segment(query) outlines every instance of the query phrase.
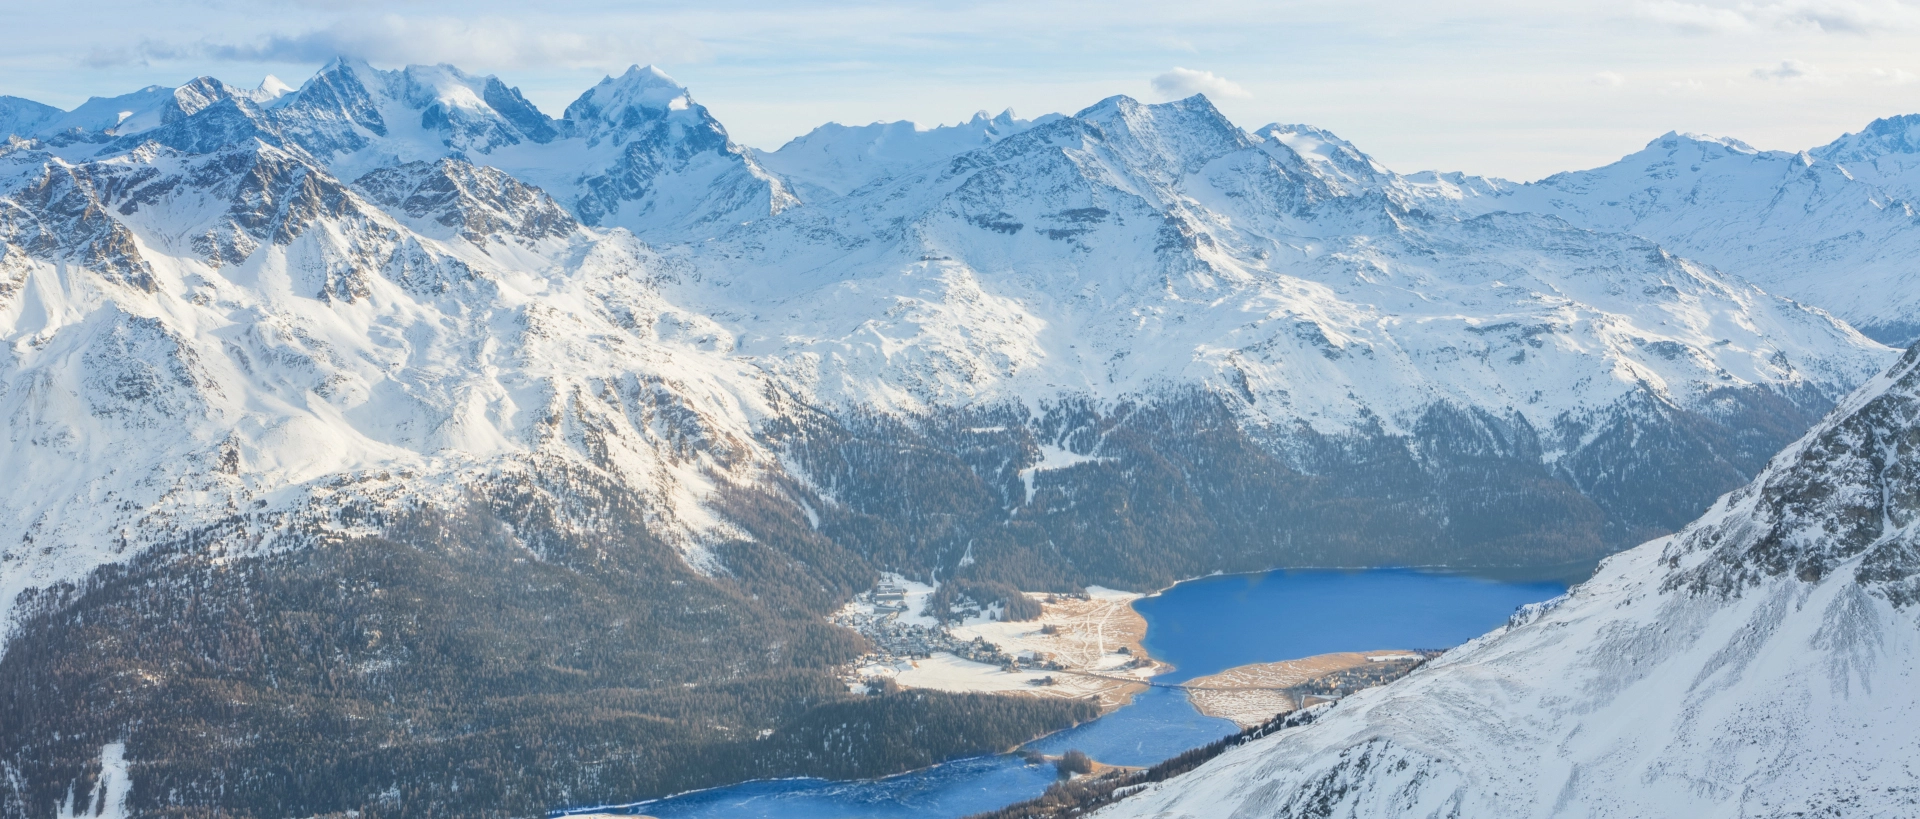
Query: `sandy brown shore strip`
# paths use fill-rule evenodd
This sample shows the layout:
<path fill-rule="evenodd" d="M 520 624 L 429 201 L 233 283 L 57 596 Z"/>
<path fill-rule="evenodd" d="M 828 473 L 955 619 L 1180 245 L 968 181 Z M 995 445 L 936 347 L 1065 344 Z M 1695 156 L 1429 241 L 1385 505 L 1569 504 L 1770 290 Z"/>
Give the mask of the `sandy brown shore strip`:
<path fill-rule="evenodd" d="M 1232 720 L 1244 727 L 1262 724 L 1278 714 L 1291 711 L 1300 706 L 1285 689 L 1331 673 L 1367 666 L 1385 658 L 1420 657 L 1416 652 L 1397 650 L 1332 653 L 1291 660 L 1242 666 L 1188 681 L 1184 685 L 1196 710 L 1209 716 Z"/>

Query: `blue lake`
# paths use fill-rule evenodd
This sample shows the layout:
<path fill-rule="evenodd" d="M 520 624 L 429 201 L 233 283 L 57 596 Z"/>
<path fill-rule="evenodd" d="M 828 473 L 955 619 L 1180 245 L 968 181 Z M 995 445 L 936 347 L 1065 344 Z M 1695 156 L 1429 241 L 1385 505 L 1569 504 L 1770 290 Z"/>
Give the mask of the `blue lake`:
<path fill-rule="evenodd" d="M 1504 582 L 1467 575 L 1400 569 L 1358 571 L 1284 570 L 1256 574 L 1217 576 L 1186 582 L 1134 604 L 1150 625 L 1143 643 L 1151 656 L 1174 664 L 1174 672 L 1155 678 L 1161 682 L 1180 682 L 1236 666 L 1337 652 L 1385 649 L 1443 649 L 1459 645 L 1502 624 L 1518 606 L 1549 599 L 1567 590 L 1566 584 L 1551 582 Z"/>
<path fill-rule="evenodd" d="M 1180 584 L 1134 605 L 1149 623 L 1145 645 L 1152 655 L 1177 667 L 1156 681 L 1178 682 L 1237 666 L 1342 651 L 1449 648 L 1497 627 L 1520 605 L 1549 599 L 1565 591 L 1565 583 L 1496 581 L 1466 575 L 1395 569 L 1353 571 L 1293 570 L 1205 578 Z M 957 817 L 993 809 L 1040 794 L 1055 779 L 1051 765 L 1029 766 L 1010 754 L 958 760 L 921 771 L 875 780 L 837 782 L 809 779 L 758 781 L 606 810 L 677 819 L 889 819 Z M 1053 755 L 1077 748 L 1108 764 L 1148 765 L 1237 731 L 1234 723 L 1197 714 L 1178 689 L 1155 688 L 1135 697 L 1134 703 L 1100 719 L 1029 743 L 1026 748 Z"/>

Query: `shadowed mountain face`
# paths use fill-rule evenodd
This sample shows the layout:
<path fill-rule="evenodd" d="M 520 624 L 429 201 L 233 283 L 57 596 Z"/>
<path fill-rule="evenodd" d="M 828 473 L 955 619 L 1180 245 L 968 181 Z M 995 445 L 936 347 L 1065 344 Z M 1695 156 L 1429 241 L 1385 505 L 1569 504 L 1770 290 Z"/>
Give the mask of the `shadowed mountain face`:
<path fill-rule="evenodd" d="M 498 80 L 443 66 L 386 71 L 340 60 L 297 89 L 237 89 L 209 78 L 56 111 L 6 101 L 0 163 L 0 406 L 10 424 L 0 463 L 26 480 L 0 496 L 0 687 L 0 803 L 21 816 L 50 817 L 125 766 L 127 812 L 178 815 L 523 814 L 772 775 L 868 776 L 1001 747 L 1090 715 L 1082 704 L 921 694 L 851 695 L 834 671 L 863 648 L 825 618 L 884 571 L 990 589 L 1152 588 L 1202 573 L 1310 565 L 1544 566 L 1591 560 L 1682 527 L 1896 355 L 1823 311 L 1779 298 L 1644 236 L 1579 227 L 1557 216 L 1475 210 L 1513 186 L 1453 175 L 1396 175 L 1329 133 L 1303 125 L 1240 130 L 1200 97 L 1155 106 L 1116 96 L 1071 116 L 980 118 L 956 129 L 825 128 L 761 163 L 671 79 L 650 68 L 605 79 L 554 120 Z"/>

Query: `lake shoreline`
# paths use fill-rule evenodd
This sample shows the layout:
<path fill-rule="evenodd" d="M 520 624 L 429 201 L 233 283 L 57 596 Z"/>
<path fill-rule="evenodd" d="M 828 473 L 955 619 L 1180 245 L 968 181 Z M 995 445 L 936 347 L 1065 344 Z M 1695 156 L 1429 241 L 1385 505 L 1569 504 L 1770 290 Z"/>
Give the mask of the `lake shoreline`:
<path fill-rule="evenodd" d="M 1191 578 L 1147 594 L 1091 590 L 1126 599 L 1106 622 L 1131 621 L 1139 626 L 1100 632 L 1088 655 L 1115 656 L 1123 633 L 1130 650 L 1151 657 L 1157 673 L 1141 681 L 1130 703 L 1074 727 L 1044 733 L 1017 748 L 1054 756 L 1076 748 L 1101 763 L 1126 766 L 1151 765 L 1232 734 L 1264 705 L 1247 705 L 1238 719 L 1207 714 L 1184 685 L 1205 686 L 1212 678 L 1329 654 L 1396 655 L 1400 650 L 1351 651 L 1352 647 L 1406 646 L 1437 649 L 1460 644 L 1504 623 L 1518 605 L 1546 600 L 1567 590 L 1559 583 L 1513 583 L 1489 577 L 1486 569 L 1441 566 L 1388 568 L 1298 567 Z M 1008 752 L 949 759 L 926 767 L 865 780 L 763 779 L 623 804 L 556 810 L 551 816 L 640 812 L 670 819 L 944 819 L 992 811 L 1041 794 L 1054 780 L 1051 766 L 1029 766 Z M 1042 626 L 1030 621 L 994 627 L 1026 632 Z M 1349 663 L 1344 670 L 1372 670 Z"/>

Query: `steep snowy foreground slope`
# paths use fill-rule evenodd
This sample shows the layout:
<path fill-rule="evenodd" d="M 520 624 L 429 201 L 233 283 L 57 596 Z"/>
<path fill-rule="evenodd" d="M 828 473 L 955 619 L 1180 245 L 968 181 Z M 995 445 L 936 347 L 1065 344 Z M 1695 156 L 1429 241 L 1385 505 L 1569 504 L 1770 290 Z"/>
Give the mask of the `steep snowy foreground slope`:
<path fill-rule="evenodd" d="M 1351 696 L 1309 725 L 1237 748 L 1196 771 L 1099 813 L 1103 817 L 1474 817 L 1816 816 L 1903 817 L 1920 813 L 1920 696 L 1920 355 L 1918 345 L 1770 464 L 1751 484 L 1727 496 L 1687 529 L 1609 559 L 1593 579 L 1554 601 L 1526 608 L 1502 629 L 1454 650 L 1399 683 Z"/>
<path fill-rule="evenodd" d="M 1071 116 L 982 118 L 950 128 L 828 127 L 764 156 L 736 145 L 687 91 L 649 67 L 605 79 L 552 119 L 500 81 L 441 66 L 386 71 L 338 60 L 300 86 L 241 89 L 212 78 L 90 101 L 71 112 L 0 99 L 0 320 L 0 408 L 9 423 L 0 468 L 22 477 L 0 499 L 0 806 L 36 818 L 95 790 L 108 757 L 130 777 L 129 809 L 295 816 L 345 811 L 522 815 L 779 773 L 865 776 L 998 747 L 1087 716 L 1085 704 L 927 694 L 850 698 L 832 672 L 862 647 L 825 617 L 885 570 L 943 583 L 979 604 L 1021 589 L 1146 588 L 1217 570 L 1360 564 L 1542 565 L 1593 559 L 1689 521 L 1896 355 L 1818 308 L 1787 301 L 1636 235 L 1579 228 L 1552 216 L 1469 211 L 1510 186 L 1456 175 L 1395 175 L 1334 135 L 1306 126 L 1235 127 L 1201 97 L 1155 106 L 1116 96 Z"/>

